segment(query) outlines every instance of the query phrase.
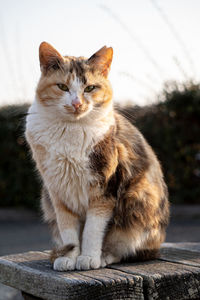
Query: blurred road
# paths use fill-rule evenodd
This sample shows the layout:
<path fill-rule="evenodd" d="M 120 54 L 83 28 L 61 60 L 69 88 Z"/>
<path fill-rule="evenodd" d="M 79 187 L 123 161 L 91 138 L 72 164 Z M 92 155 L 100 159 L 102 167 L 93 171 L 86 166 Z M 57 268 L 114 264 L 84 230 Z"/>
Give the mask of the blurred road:
<path fill-rule="evenodd" d="M 47 226 L 41 222 L 41 218 L 32 212 L 25 210 L 14 210 L 0 209 L 0 256 L 15 253 L 23 252 L 33 250 L 39 250 L 50 249 L 52 245 L 49 231 Z M 168 226 L 166 241 L 169 242 L 200 242 L 200 206 L 171 206 L 171 219 L 169 227 Z M 22 298 L 17 290 L 10 288 L 0 284 L 0 300 L 22 300 Z"/>

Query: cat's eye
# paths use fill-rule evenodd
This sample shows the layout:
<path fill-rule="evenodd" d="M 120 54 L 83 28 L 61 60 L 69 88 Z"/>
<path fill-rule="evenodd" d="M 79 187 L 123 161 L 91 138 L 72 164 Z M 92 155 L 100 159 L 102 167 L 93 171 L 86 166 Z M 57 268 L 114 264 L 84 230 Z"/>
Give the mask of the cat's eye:
<path fill-rule="evenodd" d="M 68 85 L 62 84 L 57 84 L 58 87 L 63 91 L 64 91 L 68 92 L 69 90 L 70 89 L 66 86 Z"/>
<path fill-rule="evenodd" d="M 88 93 L 92 91 L 97 87 L 93 85 L 89 85 L 91 86 L 87 86 L 84 90 L 84 92 Z"/>

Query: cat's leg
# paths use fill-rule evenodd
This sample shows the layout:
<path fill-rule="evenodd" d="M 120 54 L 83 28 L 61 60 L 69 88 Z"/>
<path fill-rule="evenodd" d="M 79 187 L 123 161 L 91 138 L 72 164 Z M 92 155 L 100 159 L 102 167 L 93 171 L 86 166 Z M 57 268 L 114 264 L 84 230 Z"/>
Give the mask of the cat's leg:
<path fill-rule="evenodd" d="M 43 186 L 42 190 L 41 199 L 41 207 L 43 214 L 44 221 L 48 223 L 48 224 L 52 234 L 53 240 L 57 247 L 59 247 L 63 246 L 63 244 L 58 227 L 56 219 L 56 214 L 47 189 Z"/>
<path fill-rule="evenodd" d="M 101 263 L 102 246 L 104 238 L 107 225 L 112 215 L 112 207 L 108 204 L 102 207 L 98 205 L 88 210 L 85 224 L 83 232 L 82 239 L 81 255 L 77 259 L 76 265 L 76 269 L 81 270 L 96 269 L 100 267 Z"/>
<path fill-rule="evenodd" d="M 80 226 L 79 217 L 68 209 L 61 201 L 55 201 L 55 199 L 53 203 L 56 214 L 56 217 L 59 230 L 62 241 L 63 247 L 59 249 L 55 250 L 52 256 L 54 270 L 63 271 L 70 270 L 74 270 L 75 268 L 77 256 L 80 254 L 80 244 L 79 240 L 80 232 Z"/>

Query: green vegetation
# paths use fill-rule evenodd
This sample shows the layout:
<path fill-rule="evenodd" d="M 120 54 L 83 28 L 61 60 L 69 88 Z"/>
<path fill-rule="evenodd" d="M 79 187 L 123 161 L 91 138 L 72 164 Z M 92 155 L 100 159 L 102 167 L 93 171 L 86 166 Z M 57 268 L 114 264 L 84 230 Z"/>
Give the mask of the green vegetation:
<path fill-rule="evenodd" d="M 0 151 L 1 155 L 0 164 L 0 206 L 4 206 L 27 207 L 35 209 L 39 208 L 39 182 L 35 167 L 31 160 L 31 156 L 24 137 L 24 123 L 28 105 L 23 105 L 19 106 L 8 106 L 0 109 Z"/>
<path fill-rule="evenodd" d="M 128 107 L 119 109 L 127 118 L 139 128 L 153 148 L 162 164 L 165 176 L 169 189 L 171 202 L 176 203 L 186 203 L 191 204 L 200 203 L 200 85 L 191 83 L 180 86 L 174 83 L 165 87 L 158 103 L 151 106 L 143 107 Z M 0 150 L 1 155 L 0 164 L 0 206 L 22 206 L 37 209 L 39 206 L 39 201 L 40 185 L 39 178 L 24 138 L 24 121 L 28 105 L 4 107 L 0 109 Z"/>

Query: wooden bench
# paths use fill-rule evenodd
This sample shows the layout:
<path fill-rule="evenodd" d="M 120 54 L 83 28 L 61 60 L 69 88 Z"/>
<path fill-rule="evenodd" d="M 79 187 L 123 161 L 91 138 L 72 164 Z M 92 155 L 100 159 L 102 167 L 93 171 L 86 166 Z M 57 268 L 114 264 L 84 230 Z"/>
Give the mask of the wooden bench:
<path fill-rule="evenodd" d="M 87 299 L 91 300 L 96 299 L 162 299 L 174 300 L 189 299 L 200 299 L 200 243 L 176 243 L 178 244 L 165 243 L 161 250 L 161 257 L 156 260 L 145 262 L 118 264 L 114 264 L 102 269 L 86 271 L 57 272 L 52 269 L 52 266 L 48 259 L 49 251 L 42 252 L 38 251 L 0 257 L 0 282 L 18 289 L 22 291 L 22 294 L 25 300 L 38 299 L 58 300 L 77 299 Z"/>

